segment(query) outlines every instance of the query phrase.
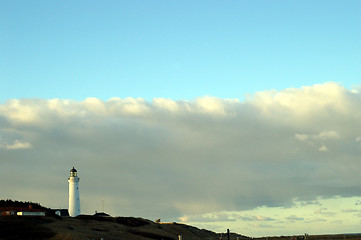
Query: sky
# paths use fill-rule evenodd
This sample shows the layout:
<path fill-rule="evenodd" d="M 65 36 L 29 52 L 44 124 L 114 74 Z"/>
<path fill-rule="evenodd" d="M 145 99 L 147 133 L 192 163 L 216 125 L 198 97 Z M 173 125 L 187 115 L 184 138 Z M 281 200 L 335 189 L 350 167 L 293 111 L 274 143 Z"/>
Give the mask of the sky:
<path fill-rule="evenodd" d="M 249 236 L 258 236 L 360 232 L 361 216 L 361 131 L 359 125 L 361 121 L 361 1 L 307 1 L 211 1 L 15 1 L 0 1 L 0 198 L 37 202 L 53 208 L 67 208 L 69 170 L 75 165 L 80 178 L 80 197 L 82 212 L 88 214 L 103 210 L 114 216 L 134 216 L 188 224 L 219 232 L 229 230 Z"/>

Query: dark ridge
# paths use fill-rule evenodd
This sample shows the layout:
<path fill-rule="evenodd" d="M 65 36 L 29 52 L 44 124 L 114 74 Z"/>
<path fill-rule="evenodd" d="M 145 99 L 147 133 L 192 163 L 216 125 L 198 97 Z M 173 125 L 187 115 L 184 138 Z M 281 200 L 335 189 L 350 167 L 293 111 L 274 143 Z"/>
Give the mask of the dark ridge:
<path fill-rule="evenodd" d="M 175 240 L 178 238 L 171 238 L 171 237 L 158 234 L 146 232 L 138 231 L 133 230 L 133 231 L 128 232 L 130 233 L 134 235 L 135 235 L 148 238 L 152 239 L 161 240 Z"/>
<path fill-rule="evenodd" d="M 76 219 L 87 220 L 92 220 L 106 222 L 113 222 L 114 220 L 114 218 L 110 217 L 97 216 L 89 215 L 80 215 L 75 217 Z"/>
<path fill-rule="evenodd" d="M 126 226 L 133 227 L 139 227 L 143 226 L 151 224 L 150 223 L 150 222 L 146 220 L 141 218 L 125 217 L 116 217 L 115 220 L 118 223 Z"/>

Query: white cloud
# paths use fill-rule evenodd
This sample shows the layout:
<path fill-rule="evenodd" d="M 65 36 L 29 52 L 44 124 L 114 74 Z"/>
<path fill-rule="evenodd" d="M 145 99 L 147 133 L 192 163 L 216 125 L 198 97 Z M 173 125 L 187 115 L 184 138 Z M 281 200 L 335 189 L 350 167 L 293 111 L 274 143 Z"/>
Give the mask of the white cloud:
<path fill-rule="evenodd" d="M 305 142 L 312 146 L 316 146 L 314 147 L 321 145 L 318 149 L 320 152 L 328 152 L 329 150 L 329 148 L 325 146 L 324 142 L 329 141 L 335 140 L 340 138 L 339 133 L 333 130 L 325 130 L 327 131 L 322 131 L 316 134 L 304 134 L 298 133 L 294 134 L 294 137 L 298 140 L 302 142 Z"/>
<path fill-rule="evenodd" d="M 305 141 L 309 139 L 316 140 L 323 140 L 334 139 L 338 139 L 340 138 L 339 134 L 335 131 L 331 130 L 326 130 L 328 131 L 323 131 L 317 134 L 303 134 L 297 133 L 295 134 L 295 138 L 301 141 Z"/>
<path fill-rule="evenodd" d="M 213 212 L 215 213 L 210 213 L 198 215 L 186 215 L 179 218 L 180 221 L 183 222 L 231 222 L 236 221 L 236 216 L 234 216 L 234 215 L 222 212 Z"/>
<path fill-rule="evenodd" d="M 10 121 L 14 123 L 21 123 L 25 124 L 31 122 L 39 121 L 40 120 L 39 115 L 39 107 L 37 107 L 37 102 L 39 102 L 39 100 L 21 100 L 14 99 L 6 101 L 6 104 L 0 107 L 0 112 Z"/>
<path fill-rule="evenodd" d="M 321 152 L 327 152 L 330 150 L 325 146 L 324 145 L 320 147 L 319 150 Z"/>
<path fill-rule="evenodd" d="M 336 139 L 340 138 L 338 133 L 336 131 L 330 130 L 328 131 L 323 131 L 320 133 L 319 133 L 318 137 L 321 139 Z"/>
<path fill-rule="evenodd" d="M 300 141 L 305 141 L 310 137 L 306 134 L 295 134 L 295 138 Z"/>
<path fill-rule="evenodd" d="M 9 150 L 27 149 L 29 149 L 33 147 L 30 143 L 17 140 L 16 140 L 12 143 L 3 142 L 1 143 L 0 141 L 0 148 L 3 148 Z"/>
<path fill-rule="evenodd" d="M 26 169 L 35 181 L 46 171 L 55 179 L 66 179 L 71 166 L 77 167 L 81 178 L 81 192 L 85 206 L 84 211 L 92 212 L 100 207 L 96 204 L 102 198 L 112 199 L 111 213 L 115 215 L 143 216 L 153 219 L 175 219 L 214 212 L 248 210 L 263 206 L 275 207 L 292 206 L 294 198 L 304 202 L 311 202 L 320 197 L 328 198 L 336 195 L 349 196 L 359 196 L 360 147 L 355 142 L 361 135 L 359 124 L 361 120 L 361 92 L 352 92 L 335 83 L 328 83 L 319 85 L 281 91 L 261 92 L 243 102 L 236 99 L 223 99 L 212 97 L 201 97 L 191 101 L 177 101 L 169 99 L 157 98 L 150 102 L 140 98 L 113 98 L 106 101 L 90 98 L 80 101 L 57 99 L 48 100 L 34 99 L 10 100 L 0 105 L 0 131 L 3 136 L 0 154 L 2 161 L 0 180 L 8 183 L 1 186 L 3 196 L 20 197 L 19 182 L 26 182 L 28 178 L 20 176 L 14 181 L 4 181 L 15 177 L 10 174 Z M 29 185 L 31 196 L 44 204 L 56 204 L 66 207 L 66 181 L 55 181 L 53 188 L 60 189 L 58 195 L 46 196 L 37 193 L 38 189 Z M 255 214 L 247 216 L 260 220 L 268 214 Z M 27 149 L 32 147 L 31 151 L 4 151 L 8 149 Z M 207 215 L 202 218 L 217 219 L 214 215 Z M 122 206 L 117 206 L 114 199 L 118 199 Z M 331 152 L 333 154 L 322 154 L 318 151 Z M 237 219 L 234 215 L 228 219 Z"/>
<path fill-rule="evenodd" d="M 91 112 L 93 112 L 96 114 L 101 115 L 105 115 L 107 114 L 107 110 L 105 105 L 103 101 L 99 99 L 95 98 L 88 98 L 83 101 L 83 104 L 86 108 L 88 110 Z"/>
<path fill-rule="evenodd" d="M 158 98 L 154 98 L 153 101 L 153 105 L 157 108 L 158 108 L 170 111 L 170 112 L 174 112 L 178 111 L 179 107 L 179 104 L 175 101 L 171 99 Z"/>
<path fill-rule="evenodd" d="M 274 221 L 274 219 L 271 219 L 273 218 L 258 215 L 256 217 L 257 221 Z"/>

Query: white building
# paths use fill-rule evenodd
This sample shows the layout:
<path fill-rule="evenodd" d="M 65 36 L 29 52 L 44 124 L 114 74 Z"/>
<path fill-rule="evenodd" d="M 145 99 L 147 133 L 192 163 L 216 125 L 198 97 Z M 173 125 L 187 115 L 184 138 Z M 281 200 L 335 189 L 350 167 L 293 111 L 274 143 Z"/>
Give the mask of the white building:
<path fill-rule="evenodd" d="M 33 208 L 30 204 L 29 207 L 4 207 L 0 208 L 0 215 L 3 216 L 9 216 L 13 215 L 24 216 L 46 216 L 46 210 L 40 209 L 33 209 Z"/>
<path fill-rule="evenodd" d="M 25 210 L 17 212 L 17 215 L 20 216 L 45 216 L 46 214 L 46 212 L 42 210 L 30 209 L 29 210 Z"/>
<path fill-rule="evenodd" d="M 70 177 L 68 178 L 69 186 L 69 207 L 68 212 L 69 210 L 69 216 L 74 217 L 80 215 L 80 209 L 79 190 L 79 178 L 77 175 L 77 170 L 73 167 L 70 171 Z"/>

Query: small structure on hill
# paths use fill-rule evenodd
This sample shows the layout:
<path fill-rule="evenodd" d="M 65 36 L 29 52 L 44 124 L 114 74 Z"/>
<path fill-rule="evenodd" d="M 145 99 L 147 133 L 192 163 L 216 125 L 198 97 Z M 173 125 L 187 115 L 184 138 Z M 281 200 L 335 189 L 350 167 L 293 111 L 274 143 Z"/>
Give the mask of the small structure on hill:
<path fill-rule="evenodd" d="M 68 209 L 55 209 L 53 210 L 56 215 L 61 216 L 69 216 Z"/>
<path fill-rule="evenodd" d="M 103 217 L 110 217 L 110 215 L 104 212 L 99 212 L 95 211 L 95 214 L 92 216 Z"/>

